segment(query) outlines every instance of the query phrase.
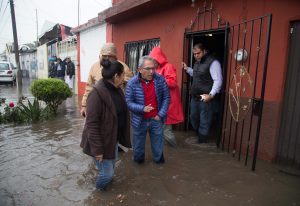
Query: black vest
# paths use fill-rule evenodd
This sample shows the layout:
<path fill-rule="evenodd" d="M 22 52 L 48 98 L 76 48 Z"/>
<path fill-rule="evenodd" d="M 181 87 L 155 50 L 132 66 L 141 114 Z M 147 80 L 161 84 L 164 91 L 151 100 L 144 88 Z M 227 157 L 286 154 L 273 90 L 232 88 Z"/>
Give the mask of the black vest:
<path fill-rule="evenodd" d="M 191 94 L 192 96 L 204 94 L 209 94 L 210 90 L 211 91 L 213 84 L 213 80 L 210 73 L 210 67 L 211 63 L 215 60 L 215 58 L 208 54 L 203 57 L 202 58 L 200 62 L 197 61 L 194 65 L 193 70 L 193 81 L 191 90 Z"/>

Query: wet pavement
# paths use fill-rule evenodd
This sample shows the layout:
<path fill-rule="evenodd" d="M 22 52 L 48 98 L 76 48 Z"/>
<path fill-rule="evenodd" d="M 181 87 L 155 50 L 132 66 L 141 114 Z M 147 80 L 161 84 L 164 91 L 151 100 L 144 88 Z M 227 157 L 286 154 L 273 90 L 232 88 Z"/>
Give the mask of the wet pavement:
<path fill-rule="evenodd" d="M 146 162 L 140 166 L 131 161 L 132 151 L 125 153 L 120 153 L 120 160 L 117 165 L 116 173 L 113 181 L 106 191 L 95 190 L 94 183 L 97 174 L 91 158 L 83 154 L 79 146 L 84 120 L 79 116 L 78 97 L 74 96 L 63 103 L 59 109 L 57 119 L 32 125 L 0 125 L 0 206 L 23 205 L 51 206 L 62 205 L 87 205 L 92 206 L 105 205 L 124 205 L 133 206 L 137 205 L 162 206 L 184 205 L 225 206 L 229 205 L 250 206 L 293 206 L 300 205 L 300 178 L 281 173 L 276 165 L 258 161 L 256 172 L 251 172 L 250 168 L 218 149 L 212 144 L 201 146 L 195 143 L 192 132 L 176 132 L 178 147 L 173 148 L 166 145 L 165 150 L 166 164 L 158 165 L 152 162 L 150 147 L 146 151 Z M 4 85 L 0 85 L 0 95 L 13 99 L 15 89 Z"/>

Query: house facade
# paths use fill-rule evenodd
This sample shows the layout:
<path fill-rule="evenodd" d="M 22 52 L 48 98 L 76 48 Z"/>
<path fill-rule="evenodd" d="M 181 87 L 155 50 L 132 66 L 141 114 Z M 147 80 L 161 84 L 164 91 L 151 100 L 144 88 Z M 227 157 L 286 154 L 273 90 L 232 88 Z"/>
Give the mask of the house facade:
<path fill-rule="evenodd" d="M 31 44 L 26 44 L 20 45 L 19 49 L 20 51 L 20 64 L 23 75 L 23 77 L 28 77 L 34 79 L 37 77 L 37 49 L 35 44 L 29 43 Z"/>
<path fill-rule="evenodd" d="M 38 67 L 37 76 L 40 79 L 44 79 L 48 78 L 48 71 L 49 59 L 54 56 L 55 56 L 63 60 L 69 56 L 74 63 L 75 67 L 75 80 L 73 91 L 74 94 L 77 94 L 78 89 L 77 78 L 77 72 L 78 74 L 77 67 L 78 64 L 77 59 L 77 40 L 76 35 L 71 34 L 71 27 L 66 26 L 61 24 L 49 24 L 49 28 L 43 29 L 46 31 L 39 37 L 39 41 L 40 45 L 37 48 L 37 69 Z"/>
<path fill-rule="evenodd" d="M 123 60 L 135 71 L 138 58 L 148 53 L 154 45 L 160 45 L 167 56 L 169 61 L 175 65 L 177 69 L 178 85 L 181 89 L 182 100 L 186 116 L 184 128 L 190 129 L 188 116 L 189 112 L 190 90 L 191 79 L 182 71 L 181 62 L 183 61 L 192 66 L 194 62 L 192 54 L 192 46 L 197 43 L 204 42 L 222 63 L 224 80 L 220 100 L 221 105 L 218 120 L 214 129 L 216 142 L 219 147 L 241 160 L 255 168 L 256 158 L 272 161 L 288 162 L 292 165 L 300 165 L 300 139 L 298 129 L 299 125 L 300 107 L 299 98 L 295 99 L 297 87 L 295 75 L 299 78 L 299 63 L 294 59 L 299 59 L 299 49 L 290 49 L 299 36 L 300 2 L 295 0 L 279 1 L 256 0 L 252 1 L 242 0 L 215 1 L 149 0 L 115 0 L 111 8 L 99 14 L 105 16 L 105 21 L 112 25 L 112 40 L 116 45 L 119 52 L 119 57 Z M 290 80 L 294 83 L 287 84 Z"/>
<path fill-rule="evenodd" d="M 105 23 L 103 18 L 97 17 L 90 20 L 86 23 L 72 29 L 72 32 L 76 34 L 77 38 L 77 51 L 78 71 L 77 69 L 78 74 L 77 78 L 78 86 L 78 94 L 83 95 L 85 90 L 85 86 L 87 81 L 89 72 L 91 67 L 95 62 L 99 60 L 100 47 L 110 39 L 107 35 L 107 31 L 109 30 L 109 26 Z"/>

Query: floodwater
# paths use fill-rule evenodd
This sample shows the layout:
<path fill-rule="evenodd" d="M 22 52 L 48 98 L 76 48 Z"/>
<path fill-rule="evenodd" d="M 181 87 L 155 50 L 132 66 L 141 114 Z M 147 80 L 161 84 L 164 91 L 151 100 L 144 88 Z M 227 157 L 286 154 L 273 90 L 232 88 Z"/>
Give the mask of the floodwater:
<path fill-rule="evenodd" d="M 28 206 L 85 205 L 94 206 L 105 205 L 124 205 L 133 206 L 137 205 L 154 206 L 192 205 L 217 206 L 229 205 L 274 206 L 293 206 L 300 205 L 300 178 L 280 173 L 276 166 L 259 160 L 256 172 L 252 172 L 240 162 L 215 147 L 213 143 L 203 146 L 196 145 L 192 132 L 176 132 L 178 147 L 174 148 L 165 145 L 165 153 L 166 163 L 158 165 L 153 163 L 149 146 L 146 151 L 146 160 L 144 164 L 139 165 L 132 162 L 132 151 L 120 153 L 120 160 L 117 165 L 116 173 L 112 183 L 108 187 L 106 191 L 99 191 L 95 189 L 94 184 L 97 173 L 91 158 L 83 154 L 79 146 L 84 119 L 79 116 L 78 97 L 74 96 L 63 103 L 60 107 L 58 117 L 53 120 L 31 125 L 0 125 L 0 206 L 24 205 Z M 1 96 L 8 95 L 16 89 L 0 85 Z"/>

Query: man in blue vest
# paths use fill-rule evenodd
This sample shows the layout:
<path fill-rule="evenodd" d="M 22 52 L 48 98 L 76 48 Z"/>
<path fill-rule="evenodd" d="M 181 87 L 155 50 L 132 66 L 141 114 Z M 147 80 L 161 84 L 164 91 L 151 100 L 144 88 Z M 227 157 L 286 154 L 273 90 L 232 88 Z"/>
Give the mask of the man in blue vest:
<path fill-rule="evenodd" d="M 183 61 L 183 68 L 189 75 L 193 77 L 193 81 L 191 89 L 191 103 L 190 107 L 191 111 L 190 116 L 191 123 L 198 135 L 198 143 L 206 143 L 208 138 L 210 128 L 212 121 L 214 110 L 214 97 L 220 92 L 222 84 L 222 72 L 220 63 L 209 53 L 207 49 L 201 42 L 193 46 L 193 54 L 196 61 L 193 68 L 188 67 Z"/>

